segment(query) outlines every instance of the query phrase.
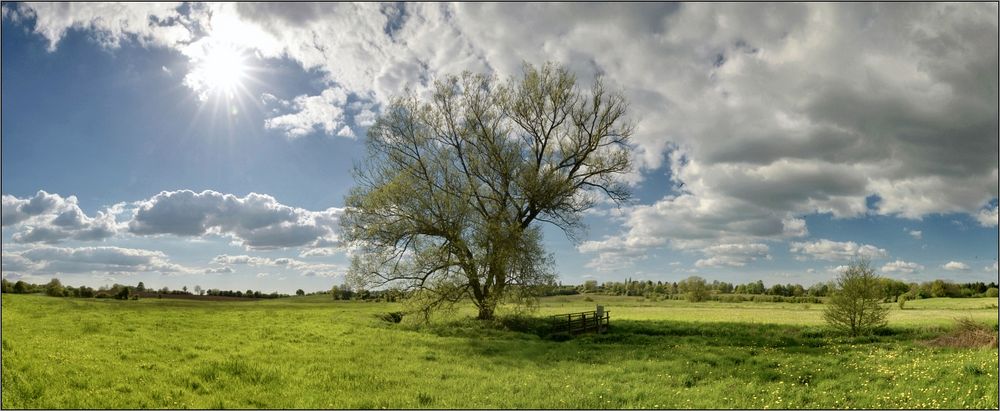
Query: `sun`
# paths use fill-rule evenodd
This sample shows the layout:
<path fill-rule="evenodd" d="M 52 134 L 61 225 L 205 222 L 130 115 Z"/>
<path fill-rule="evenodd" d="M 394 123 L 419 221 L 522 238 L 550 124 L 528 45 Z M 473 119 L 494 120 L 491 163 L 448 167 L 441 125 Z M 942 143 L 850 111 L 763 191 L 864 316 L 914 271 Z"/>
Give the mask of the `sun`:
<path fill-rule="evenodd" d="M 202 67 L 205 81 L 208 89 L 230 95 L 234 94 L 243 85 L 247 72 L 247 67 L 245 63 L 245 56 L 238 50 L 233 47 L 221 46 L 217 46 L 207 54 L 206 58 L 202 63 Z"/>
<path fill-rule="evenodd" d="M 202 73 L 205 88 L 211 92 L 222 94 L 231 98 L 242 86 L 247 74 L 246 58 L 242 51 L 231 45 L 223 44 L 216 44 L 208 50 L 200 66 Z"/>
<path fill-rule="evenodd" d="M 199 96 L 203 101 L 213 96 L 220 96 L 229 99 L 237 97 L 245 88 L 245 84 L 249 77 L 250 68 L 247 63 L 247 52 L 243 49 L 228 42 L 211 42 L 203 45 L 197 58 L 193 60 L 193 67 L 185 81 L 193 89 L 199 92 Z"/>

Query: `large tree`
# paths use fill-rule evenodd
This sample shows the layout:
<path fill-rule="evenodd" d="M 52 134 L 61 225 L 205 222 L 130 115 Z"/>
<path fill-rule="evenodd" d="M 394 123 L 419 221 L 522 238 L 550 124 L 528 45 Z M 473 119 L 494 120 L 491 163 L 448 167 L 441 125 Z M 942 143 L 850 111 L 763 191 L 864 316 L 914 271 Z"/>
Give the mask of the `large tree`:
<path fill-rule="evenodd" d="M 424 301 L 424 307 L 431 308 L 469 298 L 478 307 L 480 319 L 491 319 L 501 300 L 531 301 L 538 286 L 553 283 L 552 259 L 543 246 L 539 222 L 558 226 L 572 239 L 577 239 L 583 227 L 580 216 L 603 195 L 620 204 L 630 195 L 622 176 L 630 170 L 629 139 L 634 127 L 625 119 L 627 103 L 620 93 L 606 91 L 599 78 L 589 90 L 578 88 L 575 76 L 564 68 L 549 64 L 539 68 L 527 64 L 521 77 L 504 81 L 488 75 L 466 73 L 437 81 L 425 100 L 410 93 L 394 98 L 367 133 L 368 159 L 354 168 L 357 185 L 346 198 L 347 210 L 342 218 L 343 234 L 353 254 L 349 277 L 357 286 L 376 287 L 396 282 Z"/>

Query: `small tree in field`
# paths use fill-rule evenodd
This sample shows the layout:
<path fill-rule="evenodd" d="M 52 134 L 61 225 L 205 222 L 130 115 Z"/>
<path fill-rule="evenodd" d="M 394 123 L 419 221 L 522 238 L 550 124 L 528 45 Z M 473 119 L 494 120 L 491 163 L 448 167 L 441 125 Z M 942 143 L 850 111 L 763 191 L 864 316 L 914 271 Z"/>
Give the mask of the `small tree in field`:
<path fill-rule="evenodd" d="M 698 302 L 706 300 L 709 295 L 709 291 L 706 282 L 703 278 L 696 276 L 692 276 L 678 283 L 678 288 L 680 292 L 687 294 L 687 299 L 692 302 Z"/>
<path fill-rule="evenodd" d="M 878 277 L 867 258 L 851 263 L 847 269 L 840 274 L 836 280 L 836 290 L 830 298 L 824 316 L 828 324 L 853 336 L 868 334 L 887 323 L 888 308 L 880 305 L 883 295 L 883 291 Z"/>

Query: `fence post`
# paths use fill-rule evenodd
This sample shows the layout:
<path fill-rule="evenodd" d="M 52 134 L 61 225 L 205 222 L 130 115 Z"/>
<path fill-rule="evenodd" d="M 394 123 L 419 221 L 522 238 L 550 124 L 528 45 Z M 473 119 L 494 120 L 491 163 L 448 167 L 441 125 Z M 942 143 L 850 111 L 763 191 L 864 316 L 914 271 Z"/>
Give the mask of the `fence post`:
<path fill-rule="evenodd" d="M 597 333 L 601 333 L 602 331 L 601 322 L 604 316 L 604 307 L 601 305 L 597 305 L 595 311 L 596 315 L 595 317 L 597 329 L 596 328 Z"/>

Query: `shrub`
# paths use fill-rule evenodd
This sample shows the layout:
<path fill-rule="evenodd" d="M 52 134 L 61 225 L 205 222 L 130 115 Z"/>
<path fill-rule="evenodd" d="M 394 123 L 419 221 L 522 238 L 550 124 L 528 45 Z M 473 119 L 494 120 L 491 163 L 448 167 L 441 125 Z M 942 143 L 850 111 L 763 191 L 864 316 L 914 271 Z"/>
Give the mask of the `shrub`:
<path fill-rule="evenodd" d="M 116 299 L 123 300 L 128 300 L 130 295 L 130 289 L 127 287 L 122 287 L 115 296 Z"/>
<path fill-rule="evenodd" d="M 379 315 L 379 318 L 384 321 L 394 323 L 400 323 L 404 316 L 404 312 L 390 312 Z"/>
<path fill-rule="evenodd" d="M 907 300 L 908 299 L 906 295 L 902 295 L 898 297 L 898 305 L 901 310 L 904 309 L 905 304 Z"/>
<path fill-rule="evenodd" d="M 1000 293 L 996 287 L 991 287 L 986 290 L 985 295 L 987 297 L 993 298 L 997 298 Z"/>
<path fill-rule="evenodd" d="M 846 331 L 850 336 L 865 335 L 871 334 L 873 330 L 885 326 L 887 322 L 888 308 L 881 306 L 882 290 L 879 286 L 879 277 L 871 266 L 870 261 L 865 259 L 851 263 L 849 267 L 838 276 L 836 281 L 837 289 L 828 302 L 828 307 L 824 313 L 824 317 L 829 325 L 836 329 Z"/>
<path fill-rule="evenodd" d="M 736 303 L 740 303 L 746 301 L 743 296 L 739 295 L 724 295 L 719 297 L 720 302 Z"/>

